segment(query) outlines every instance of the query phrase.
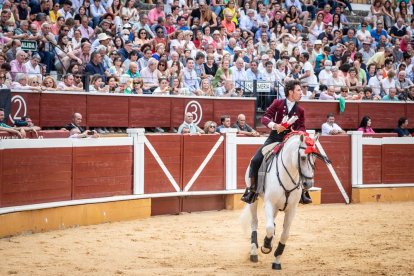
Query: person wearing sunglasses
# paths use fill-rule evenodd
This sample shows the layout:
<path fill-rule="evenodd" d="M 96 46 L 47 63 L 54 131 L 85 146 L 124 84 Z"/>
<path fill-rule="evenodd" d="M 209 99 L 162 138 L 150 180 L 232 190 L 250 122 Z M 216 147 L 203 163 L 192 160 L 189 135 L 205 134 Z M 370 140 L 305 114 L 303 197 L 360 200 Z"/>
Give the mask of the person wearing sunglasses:
<path fill-rule="evenodd" d="M 217 124 L 215 122 L 211 121 L 207 121 L 204 125 L 204 130 L 205 134 L 218 134 L 220 133 L 216 132 Z"/>

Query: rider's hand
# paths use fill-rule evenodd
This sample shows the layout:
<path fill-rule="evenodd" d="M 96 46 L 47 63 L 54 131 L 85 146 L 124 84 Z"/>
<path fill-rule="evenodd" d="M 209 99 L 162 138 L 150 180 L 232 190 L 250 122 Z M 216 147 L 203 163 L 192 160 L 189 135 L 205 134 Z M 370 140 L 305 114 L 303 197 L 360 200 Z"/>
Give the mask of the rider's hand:
<path fill-rule="evenodd" d="M 275 124 L 274 129 L 279 133 L 280 133 L 286 130 L 286 128 L 280 124 Z"/>

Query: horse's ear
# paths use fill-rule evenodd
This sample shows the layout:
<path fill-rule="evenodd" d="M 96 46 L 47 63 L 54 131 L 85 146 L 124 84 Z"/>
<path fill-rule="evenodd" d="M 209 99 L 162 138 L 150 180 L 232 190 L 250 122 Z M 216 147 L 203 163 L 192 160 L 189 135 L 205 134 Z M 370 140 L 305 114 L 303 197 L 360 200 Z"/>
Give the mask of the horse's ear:
<path fill-rule="evenodd" d="M 304 140 L 304 135 L 302 133 L 300 136 L 300 141 L 303 142 Z"/>

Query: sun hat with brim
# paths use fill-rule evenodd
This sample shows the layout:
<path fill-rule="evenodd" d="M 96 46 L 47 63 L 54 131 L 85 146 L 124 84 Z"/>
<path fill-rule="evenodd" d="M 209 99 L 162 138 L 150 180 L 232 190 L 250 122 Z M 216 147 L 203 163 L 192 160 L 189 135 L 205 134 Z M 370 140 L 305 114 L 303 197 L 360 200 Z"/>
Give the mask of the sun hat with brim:
<path fill-rule="evenodd" d="M 100 41 L 110 39 L 110 37 L 105 33 L 100 33 L 98 36 L 98 40 Z"/>
<path fill-rule="evenodd" d="M 315 40 L 314 45 L 322 45 L 322 41 L 320 40 Z"/>

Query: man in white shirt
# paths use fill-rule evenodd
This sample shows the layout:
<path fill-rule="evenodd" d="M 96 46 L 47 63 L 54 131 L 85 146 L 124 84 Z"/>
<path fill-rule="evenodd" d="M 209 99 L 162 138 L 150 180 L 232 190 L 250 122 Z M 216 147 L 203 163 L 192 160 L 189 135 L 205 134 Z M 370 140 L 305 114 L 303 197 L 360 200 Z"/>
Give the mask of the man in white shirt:
<path fill-rule="evenodd" d="M 235 66 L 231 67 L 232 75 L 232 79 L 234 83 L 235 87 L 235 88 L 239 88 L 243 86 L 243 82 L 247 80 L 247 74 L 245 69 L 244 62 L 242 58 L 238 58 Z"/>
<path fill-rule="evenodd" d="M 315 74 L 314 73 L 313 67 L 311 63 L 309 61 L 309 53 L 305 52 L 300 54 L 300 60 L 303 64 L 301 75 L 298 80 L 306 82 L 309 84 L 309 90 L 312 92 L 317 84 L 317 79 Z"/>
<path fill-rule="evenodd" d="M 322 125 L 322 135 L 334 135 L 345 134 L 345 132 L 340 126 L 335 123 L 335 118 L 333 113 L 328 113 L 327 116 L 327 121 L 323 124 Z"/>
<path fill-rule="evenodd" d="M 178 133 L 182 134 L 184 129 L 188 129 L 189 133 L 192 134 L 204 134 L 204 131 L 194 123 L 194 117 L 192 113 L 191 112 L 187 112 L 185 116 L 184 121 L 179 127 L 177 133 Z"/>
<path fill-rule="evenodd" d="M 368 86 L 372 88 L 373 95 L 379 96 L 381 92 L 381 81 L 383 77 L 383 71 L 382 69 L 378 69 L 376 73 L 376 76 L 370 78 L 368 84 Z"/>
<path fill-rule="evenodd" d="M 248 9 L 247 11 L 247 15 L 243 16 L 242 17 L 240 21 L 240 28 L 242 31 L 246 31 L 252 36 L 253 36 L 255 31 L 256 31 L 258 26 L 257 24 L 257 20 L 254 18 L 255 12 L 253 9 Z"/>

